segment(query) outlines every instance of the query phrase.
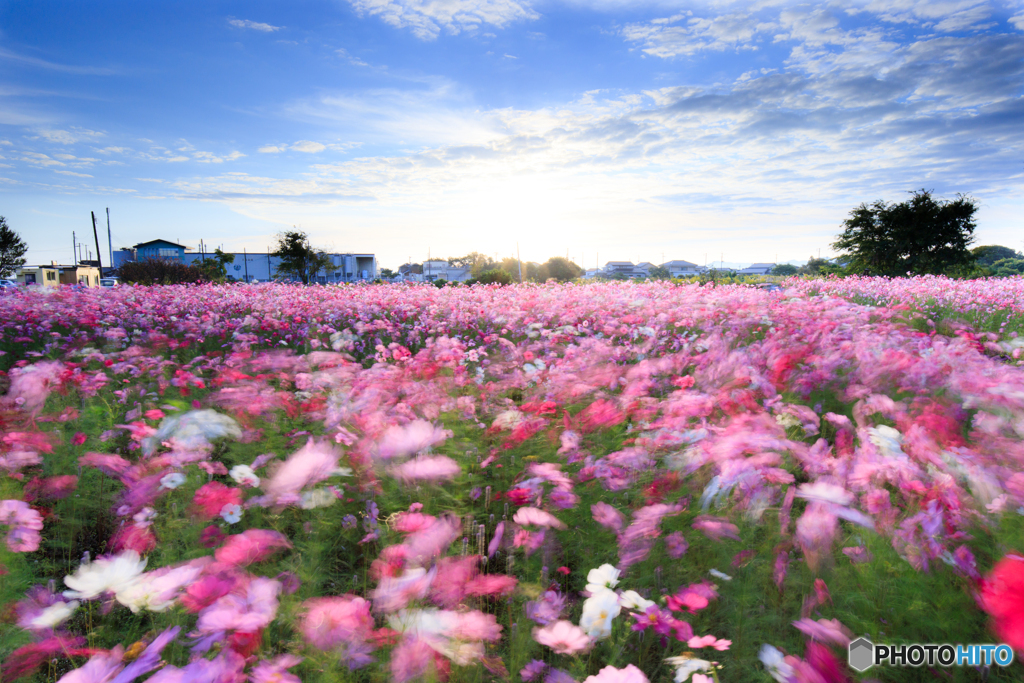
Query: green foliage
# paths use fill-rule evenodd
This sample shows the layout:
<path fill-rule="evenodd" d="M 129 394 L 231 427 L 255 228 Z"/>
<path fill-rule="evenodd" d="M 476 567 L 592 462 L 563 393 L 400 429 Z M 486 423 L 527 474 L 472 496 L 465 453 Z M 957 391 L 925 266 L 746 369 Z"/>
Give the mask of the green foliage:
<path fill-rule="evenodd" d="M 544 280 L 553 279 L 559 282 L 568 282 L 582 276 L 584 272 L 579 266 L 563 257 L 556 256 L 551 258 L 539 268 L 539 274 Z"/>
<path fill-rule="evenodd" d="M 17 270 L 25 265 L 26 261 L 24 256 L 28 249 L 27 245 L 14 230 L 9 227 L 4 217 L 0 215 L 0 277 L 8 277 L 14 275 Z"/>
<path fill-rule="evenodd" d="M 1008 247 L 997 245 L 984 245 L 973 248 L 971 252 L 975 259 L 975 263 L 979 266 L 988 267 L 992 267 L 998 261 L 1006 259 L 1024 259 L 1024 255 Z"/>
<path fill-rule="evenodd" d="M 208 255 L 197 264 L 195 264 L 203 273 L 206 279 L 216 282 L 224 282 L 227 277 L 227 265 L 233 263 L 235 258 L 234 254 L 225 253 L 218 248 L 216 248 L 212 255 Z"/>
<path fill-rule="evenodd" d="M 799 271 L 797 267 L 790 264 L 776 264 L 770 272 L 771 275 L 780 276 L 790 276 L 798 274 Z"/>
<path fill-rule="evenodd" d="M 396 272 L 388 268 L 382 268 L 379 272 L 380 278 L 389 280 L 394 278 L 397 274 Z"/>
<path fill-rule="evenodd" d="M 494 260 L 487 256 L 478 252 L 474 251 L 462 257 L 452 257 L 448 259 L 449 266 L 457 268 L 470 268 L 470 275 L 475 278 L 490 270 L 495 269 L 498 265 Z"/>
<path fill-rule="evenodd" d="M 196 265 L 188 265 L 176 260 L 152 258 L 139 261 L 131 261 L 123 263 L 117 270 L 117 275 L 124 283 L 146 285 L 160 285 L 194 283 L 200 283 L 211 279 L 206 270 Z"/>
<path fill-rule="evenodd" d="M 649 270 L 649 278 L 656 280 L 662 280 L 671 279 L 671 275 L 668 270 L 660 266 L 656 266 Z"/>
<path fill-rule="evenodd" d="M 305 232 L 293 230 L 283 232 L 277 235 L 277 246 L 272 255 L 279 258 L 280 262 L 276 270 L 277 275 L 298 279 L 304 284 L 309 284 L 310 280 L 315 277 L 317 273 L 330 267 L 330 259 L 324 250 L 312 247 Z"/>
<path fill-rule="evenodd" d="M 1024 258 L 1007 258 L 996 261 L 992 265 L 992 270 L 994 275 L 1001 277 L 1019 275 L 1024 274 Z"/>
<path fill-rule="evenodd" d="M 504 270 L 494 269 L 483 273 L 478 277 L 467 282 L 467 284 L 493 284 L 508 285 L 513 284 L 514 280 L 510 274 Z"/>
<path fill-rule="evenodd" d="M 443 278 L 438 278 L 431 283 L 438 288 L 442 288 L 449 284 L 447 280 Z"/>
<path fill-rule="evenodd" d="M 873 275 L 900 276 L 908 274 L 959 274 L 972 265 L 974 256 L 968 251 L 975 228 L 974 215 L 977 209 L 977 201 L 962 194 L 952 201 L 935 200 L 927 189 L 912 192 L 911 200 L 890 204 L 880 199 L 871 204 L 862 204 L 851 211 L 850 216 L 843 224 L 844 229 L 832 246 L 849 260 L 847 270 L 852 273 Z"/>

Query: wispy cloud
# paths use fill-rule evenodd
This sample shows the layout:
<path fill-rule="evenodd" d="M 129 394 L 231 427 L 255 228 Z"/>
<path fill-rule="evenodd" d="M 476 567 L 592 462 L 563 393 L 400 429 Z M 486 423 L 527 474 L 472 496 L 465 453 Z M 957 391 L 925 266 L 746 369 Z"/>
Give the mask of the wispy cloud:
<path fill-rule="evenodd" d="M 16 53 L 0 47 L 0 59 L 12 60 L 28 66 L 72 74 L 87 75 L 112 75 L 118 72 L 113 69 L 104 67 L 82 66 L 62 64 L 26 55 Z"/>
<path fill-rule="evenodd" d="M 65 145 L 73 145 L 84 140 L 89 140 L 106 136 L 104 132 L 72 127 L 68 130 L 50 129 L 40 129 L 36 131 L 38 136 L 50 142 Z"/>
<path fill-rule="evenodd" d="M 513 0 L 434 0 L 430 2 L 419 0 L 348 0 L 358 12 L 378 16 L 387 23 L 397 28 L 409 28 L 413 34 L 423 40 L 435 40 L 442 31 L 452 34 L 457 34 L 464 31 L 474 31 L 484 24 L 500 28 L 517 21 L 538 19 L 539 15 L 526 3 Z"/>
<path fill-rule="evenodd" d="M 280 30 L 282 27 L 275 26 L 265 23 L 257 22 L 249 20 L 235 19 L 229 19 L 228 22 L 231 26 L 238 28 L 255 30 L 261 32 L 269 33 Z"/>

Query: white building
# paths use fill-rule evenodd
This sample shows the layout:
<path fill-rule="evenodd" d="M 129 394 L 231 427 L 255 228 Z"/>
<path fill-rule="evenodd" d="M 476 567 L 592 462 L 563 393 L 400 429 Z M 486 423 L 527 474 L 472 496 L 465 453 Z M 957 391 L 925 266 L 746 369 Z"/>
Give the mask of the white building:
<path fill-rule="evenodd" d="M 775 263 L 755 263 L 753 264 L 736 272 L 739 274 L 746 275 L 767 275 L 775 267 Z"/>

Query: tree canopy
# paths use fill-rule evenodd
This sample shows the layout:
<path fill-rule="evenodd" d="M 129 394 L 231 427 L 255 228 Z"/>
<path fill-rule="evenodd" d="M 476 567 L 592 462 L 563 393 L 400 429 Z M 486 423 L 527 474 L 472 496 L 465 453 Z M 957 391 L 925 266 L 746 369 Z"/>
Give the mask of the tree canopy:
<path fill-rule="evenodd" d="M 771 275 L 780 276 L 790 276 L 795 275 L 800 271 L 797 267 L 790 264 L 776 264 L 770 272 Z"/>
<path fill-rule="evenodd" d="M 976 264 L 985 267 L 992 267 L 998 261 L 1006 259 L 1024 259 L 1024 255 L 1017 251 L 1008 247 L 997 245 L 985 245 L 976 247 L 970 251 L 974 255 Z"/>
<path fill-rule="evenodd" d="M 25 265 L 26 261 L 24 256 L 28 249 L 27 245 L 14 230 L 9 227 L 4 217 L 0 215 L 0 277 L 8 277 L 14 275 L 17 270 Z"/>
<path fill-rule="evenodd" d="M 317 273 L 330 267 L 330 258 L 323 250 L 312 247 L 305 232 L 293 230 L 283 232 L 277 235 L 277 249 L 271 254 L 281 259 L 275 274 L 299 279 L 304 284 L 309 284 L 310 279 L 315 277 Z"/>
<path fill-rule="evenodd" d="M 235 258 L 234 254 L 227 253 L 223 252 L 220 248 L 216 248 L 213 253 L 208 255 L 202 260 L 195 264 L 200 268 L 208 280 L 218 282 L 224 282 L 227 277 L 227 265 L 233 263 Z"/>
<path fill-rule="evenodd" d="M 952 201 L 936 200 L 929 190 L 912 191 L 910 200 L 900 203 L 887 203 L 880 199 L 871 204 L 862 204 L 853 210 L 843 224 L 845 229 L 832 245 L 847 262 L 848 272 L 873 275 L 902 276 L 908 274 L 953 274 L 971 267 L 975 258 L 967 248 L 974 239 L 976 200 L 962 194 Z"/>

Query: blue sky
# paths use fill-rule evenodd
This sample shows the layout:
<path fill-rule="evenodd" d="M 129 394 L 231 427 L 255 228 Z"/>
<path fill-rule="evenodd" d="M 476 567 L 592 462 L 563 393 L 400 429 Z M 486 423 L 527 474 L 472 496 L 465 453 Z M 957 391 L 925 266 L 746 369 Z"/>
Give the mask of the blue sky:
<path fill-rule="evenodd" d="M 565 254 L 592 267 L 597 260 L 787 261 L 828 254 L 843 219 L 861 202 L 902 200 L 911 189 L 927 188 L 948 199 L 965 192 L 979 200 L 977 243 L 1024 248 L 1021 220 L 1024 167 L 1024 2 L 916 1 L 802 4 L 791 3 L 477 0 L 359 0 L 268 2 L 95 2 L 0 3 L 0 212 L 30 245 L 30 262 L 71 261 L 72 232 L 91 242 L 90 212 L 110 208 L 114 248 L 157 238 L 263 252 L 279 231 L 299 225 L 316 245 L 335 251 L 375 252 L 382 266 L 482 251 L 537 260 Z"/>

